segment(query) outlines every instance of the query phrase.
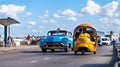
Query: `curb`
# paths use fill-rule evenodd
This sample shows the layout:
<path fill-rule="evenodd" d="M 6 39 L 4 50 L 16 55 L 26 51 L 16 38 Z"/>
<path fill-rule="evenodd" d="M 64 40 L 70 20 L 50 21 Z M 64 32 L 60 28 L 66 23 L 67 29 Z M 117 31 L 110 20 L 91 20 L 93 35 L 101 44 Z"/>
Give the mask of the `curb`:
<path fill-rule="evenodd" d="M 120 57 L 120 46 L 118 45 L 114 45 L 114 47 L 116 55 L 116 61 L 114 65 L 114 67 L 120 67 L 120 59 L 119 61 Z"/>
<path fill-rule="evenodd" d="M 30 46 L 26 45 L 25 46 L 21 46 L 11 47 L 0 47 L 0 52 L 8 51 L 12 50 L 16 50 L 25 49 L 34 48 L 38 48 L 40 46 L 36 45 L 28 45 Z"/>

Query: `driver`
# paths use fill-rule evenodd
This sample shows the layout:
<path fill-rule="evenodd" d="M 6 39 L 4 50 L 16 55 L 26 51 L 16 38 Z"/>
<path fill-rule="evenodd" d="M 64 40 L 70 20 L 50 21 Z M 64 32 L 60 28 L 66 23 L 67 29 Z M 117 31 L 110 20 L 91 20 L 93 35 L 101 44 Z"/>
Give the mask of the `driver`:
<path fill-rule="evenodd" d="M 90 38 L 90 36 L 87 32 L 86 28 L 83 28 L 83 30 L 81 34 L 80 33 L 79 37 L 85 37 Z"/>

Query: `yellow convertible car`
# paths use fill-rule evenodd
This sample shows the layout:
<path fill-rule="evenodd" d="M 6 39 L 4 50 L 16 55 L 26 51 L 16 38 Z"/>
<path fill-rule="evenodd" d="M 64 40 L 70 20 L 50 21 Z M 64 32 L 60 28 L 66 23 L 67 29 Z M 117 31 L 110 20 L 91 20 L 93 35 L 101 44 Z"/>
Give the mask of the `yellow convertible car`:
<path fill-rule="evenodd" d="M 86 52 L 93 52 L 95 55 L 96 53 L 98 42 L 98 35 L 96 30 L 92 25 L 88 24 L 82 24 L 78 26 L 77 26 L 74 31 L 73 36 L 74 49 L 73 47 L 74 53 L 76 56 L 77 52 L 81 52 L 81 54 L 84 54 Z"/>

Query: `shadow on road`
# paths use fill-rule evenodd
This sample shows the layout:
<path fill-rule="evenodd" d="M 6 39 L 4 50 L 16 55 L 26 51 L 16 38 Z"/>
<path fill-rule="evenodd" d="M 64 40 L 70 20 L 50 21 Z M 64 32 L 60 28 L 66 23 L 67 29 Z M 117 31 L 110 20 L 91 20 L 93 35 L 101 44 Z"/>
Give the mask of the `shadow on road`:
<path fill-rule="evenodd" d="M 21 53 L 41 53 L 41 51 L 21 51 Z"/>
<path fill-rule="evenodd" d="M 111 61 L 107 64 L 95 64 L 97 63 L 93 64 L 85 64 L 79 67 L 114 67 L 115 65 L 115 63 L 117 59 L 116 57 L 117 55 L 115 48 L 113 46 L 113 50 L 110 52 L 113 52 L 112 56 L 111 54 L 106 54 L 101 56 L 106 57 L 112 57 Z"/>
<path fill-rule="evenodd" d="M 87 64 L 80 66 L 81 67 L 114 67 L 114 65 L 112 64 Z"/>
<path fill-rule="evenodd" d="M 80 53 L 82 52 L 78 52 L 78 53 L 79 54 L 75 55 L 73 51 L 66 52 L 62 51 L 53 51 L 55 52 L 48 51 L 44 53 L 41 51 L 22 51 L 22 53 L 36 53 L 38 55 L 42 55 L 40 56 L 44 55 L 42 56 L 47 55 L 51 56 L 49 55 L 53 56 L 86 56 L 91 55 L 95 55 L 93 53 L 89 52 L 87 52 L 83 55 Z"/>

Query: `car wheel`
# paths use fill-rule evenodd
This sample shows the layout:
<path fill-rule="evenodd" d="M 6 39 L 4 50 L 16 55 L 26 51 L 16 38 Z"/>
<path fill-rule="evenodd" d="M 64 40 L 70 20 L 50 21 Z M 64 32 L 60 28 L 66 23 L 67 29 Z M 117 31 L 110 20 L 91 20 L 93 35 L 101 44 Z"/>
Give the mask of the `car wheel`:
<path fill-rule="evenodd" d="M 51 49 L 51 52 L 54 52 L 55 50 L 56 49 Z"/>
<path fill-rule="evenodd" d="M 82 49 L 81 54 L 83 55 L 85 51 L 86 50 Z"/>
<path fill-rule="evenodd" d="M 65 48 L 65 52 L 68 52 L 68 48 Z"/>
<path fill-rule="evenodd" d="M 72 51 L 75 49 L 71 48 Z"/>
<path fill-rule="evenodd" d="M 46 52 L 48 50 L 43 48 L 42 47 L 42 52 Z"/>
<path fill-rule="evenodd" d="M 74 54 L 77 55 L 77 51 L 74 51 Z"/>
<path fill-rule="evenodd" d="M 94 51 L 94 54 L 96 54 L 96 51 Z"/>

